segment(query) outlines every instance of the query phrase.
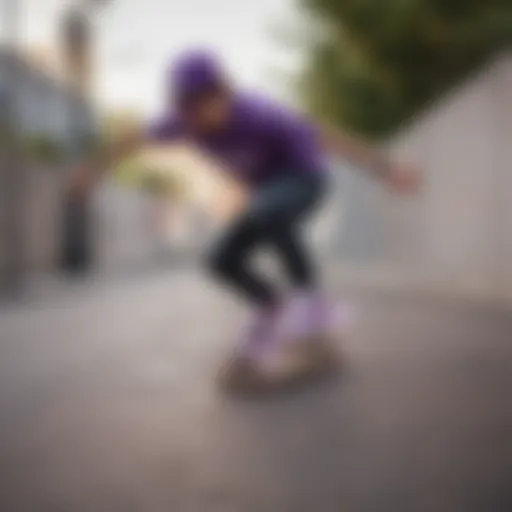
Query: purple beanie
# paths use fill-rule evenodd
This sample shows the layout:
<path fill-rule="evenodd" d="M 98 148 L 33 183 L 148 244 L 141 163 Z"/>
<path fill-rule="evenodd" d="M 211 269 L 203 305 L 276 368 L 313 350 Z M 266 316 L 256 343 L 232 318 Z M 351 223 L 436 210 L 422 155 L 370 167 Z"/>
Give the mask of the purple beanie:
<path fill-rule="evenodd" d="M 173 90 L 175 98 L 178 103 L 184 102 L 216 87 L 225 84 L 226 80 L 225 72 L 216 56 L 204 50 L 192 50 L 181 53 L 173 63 L 169 71 L 167 81 L 167 85 Z"/>

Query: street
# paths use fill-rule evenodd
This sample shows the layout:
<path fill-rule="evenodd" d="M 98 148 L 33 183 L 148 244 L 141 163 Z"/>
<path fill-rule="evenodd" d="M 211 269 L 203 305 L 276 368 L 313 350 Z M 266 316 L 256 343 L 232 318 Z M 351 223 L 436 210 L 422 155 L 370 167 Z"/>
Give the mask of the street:
<path fill-rule="evenodd" d="M 504 309 L 410 293 L 355 288 L 342 290 L 358 313 L 352 332 L 342 343 L 348 366 L 340 377 L 291 395 L 253 402 L 224 398 L 213 385 L 216 371 L 244 320 L 239 306 L 193 271 L 169 272 L 113 282 L 97 282 L 63 291 L 49 300 L 0 310 L 0 458 L 1 478 L 0 509 L 4 512 L 303 512 L 504 512 L 512 510 L 512 314 Z M 342 286 L 331 279 L 330 294 L 340 299 Z"/>

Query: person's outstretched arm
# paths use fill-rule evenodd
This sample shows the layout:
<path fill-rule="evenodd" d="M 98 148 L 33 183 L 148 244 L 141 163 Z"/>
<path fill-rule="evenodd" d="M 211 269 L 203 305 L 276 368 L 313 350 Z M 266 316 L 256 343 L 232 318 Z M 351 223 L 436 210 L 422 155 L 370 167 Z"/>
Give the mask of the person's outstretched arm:
<path fill-rule="evenodd" d="M 338 155 L 344 158 L 357 167 L 370 172 L 376 177 L 382 180 L 397 192 L 408 193 L 416 191 L 420 183 L 419 175 L 401 164 L 394 163 L 380 151 L 368 143 L 364 142 L 327 125 L 317 125 L 321 141 L 325 148 L 330 152 Z"/>

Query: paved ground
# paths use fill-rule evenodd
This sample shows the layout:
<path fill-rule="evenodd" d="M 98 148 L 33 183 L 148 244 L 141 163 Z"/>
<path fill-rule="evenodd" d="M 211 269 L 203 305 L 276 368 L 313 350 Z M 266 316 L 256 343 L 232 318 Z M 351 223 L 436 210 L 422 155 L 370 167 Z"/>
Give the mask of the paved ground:
<path fill-rule="evenodd" d="M 169 274 L 63 291 L 46 304 L 37 301 L 28 308 L 11 308 L 0 312 L 0 509 L 4 512 L 239 512 L 504 512 L 512 510 L 512 314 L 471 304 L 364 290 L 347 290 L 360 315 L 353 334 L 344 344 L 350 365 L 343 378 L 301 393 L 259 403 L 237 402 L 221 397 L 211 385 L 215 370 L 239 323 L 239 311 L 193 274 Z"/>

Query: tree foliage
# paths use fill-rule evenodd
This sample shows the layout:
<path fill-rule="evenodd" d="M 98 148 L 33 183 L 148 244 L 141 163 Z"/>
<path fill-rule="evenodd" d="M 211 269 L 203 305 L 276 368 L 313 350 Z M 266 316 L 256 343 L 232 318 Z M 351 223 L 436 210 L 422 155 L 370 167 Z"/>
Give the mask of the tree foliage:
<path fill-rule="evenodd" d="M 306 70 L 301 81 L 301 91 L 308 108 L 325 119 L 347 127 L 357 133 L 375 137 L 387 135 L 427 103 L 481 64 L 486 58 L 512 41 L 512 0 L 299 0 L 303 10 L 325 26 L 323 36 L 315 40 L 309 49 Z"/>
<path fill-rule="evenodd" d="M 156 195 L 164 197 L 171 201 L 184 199 L 188 192 L 187 187 L 185 182 L 178 173 L 164 173 L 159 172 L 155 169 L 149 168 L 139 156 L 134 156 L 119 164 L 114 171 L 114 175 L 118 183 L 124 186 L 141 189 Z"/>
<path fill-rule="evenodd" d="M 31 161 L 42 164 L 50 165 L 57 164 L 64 159 L 65 151 L 62 143 L 43 133 L 26 135 L 22 142 L 22 146 L 26 157 Z"/>

